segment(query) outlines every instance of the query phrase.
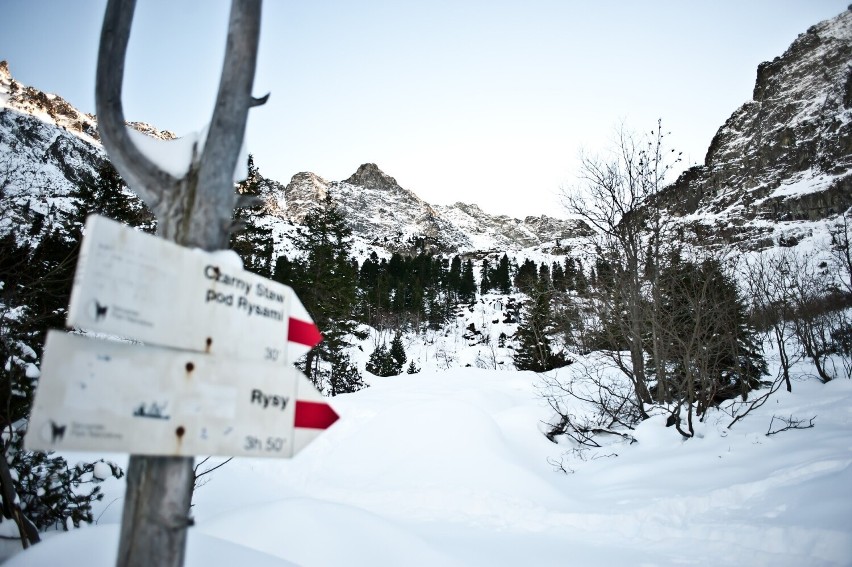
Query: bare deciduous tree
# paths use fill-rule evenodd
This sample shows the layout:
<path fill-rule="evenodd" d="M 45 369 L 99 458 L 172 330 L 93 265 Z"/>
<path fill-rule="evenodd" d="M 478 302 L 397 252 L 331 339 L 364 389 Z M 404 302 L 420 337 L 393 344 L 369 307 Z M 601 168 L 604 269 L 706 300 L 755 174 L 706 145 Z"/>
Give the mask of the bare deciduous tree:
<path fill-rule="evenodd" d="M 838 376 L 834 358 L 837 353 L 836 337 L 839 331 L 848 325 L 842 310 L 846 303 L 844 295 L 838 293 L 833 275 L 821 266 L 822 263 L 816 254 L 791 252 L 785 257 L 786 264 L 781 268 L 787 271 L 791 279 L 788 304 L 792 311 L 792 328 L 803 354 L 811 361 L 820 380 L 827 383 Z"/>
<path fill-rule="evenodd" d="M 848 295 L 852 295 L 852 223 L 849 218 L 852 210 L 850 210 L 841 215 L 831 230 L 832 248 L 832 253 L 838 276 L 842 287 Z"/>
<path fill-rule="evenodd" d="M 659 260 L 666 254 L 669 227 L 656 202 L 668 173 L 680 157 L 664 149 L 664 135 L 659 121 L 657 127 L 648 135 L 639 137 L 622 130 L 618 130 L 615 151 L 611 159 L 581 158 L 581 187 L 563 191 L 563 203 L 568 213 L 585 221 L 592 229 L 590 245 L 610 271 L 609 278 L 598 277 L 606 285 L 598 285 L 589 301 L 600 325 L 598 331 L 601 339 L 596 346 L 604 348 L 613 363 L 631 381 L 641 417 L 647 417 L 644 407 L 653 402 L 645 366 L 645 340 L 650 329 L 653 348 L 659 347 L 658 328 L 649 327 L 648 299 L 644 293 L 648 278 L 654 279 Z"/>
<path fill-rule="evenodd" d="M 793 391 L 789 371 L 798 358 L 793 343 L 795 336 L 793 332 L 791 301 L 794 292 L 793 277 L 791 270 L 790 253 L 785 251 L 779 254 L 763 253 L 744 261 L 745 283 L 751 303 L 752 319 L 760 328 L 771 331 L 772 339 L 778 350 L 781 376 L 788 392 Z"/>

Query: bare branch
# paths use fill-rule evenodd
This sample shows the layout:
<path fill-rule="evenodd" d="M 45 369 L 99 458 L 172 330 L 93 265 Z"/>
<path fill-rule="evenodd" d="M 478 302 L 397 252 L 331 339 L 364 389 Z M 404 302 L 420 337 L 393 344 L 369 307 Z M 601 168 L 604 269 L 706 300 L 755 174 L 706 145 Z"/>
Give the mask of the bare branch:
<path fill-rule="evenodd" d="M 101 34 L 96 75 L 96 108 L 99 131 L 103 145 L 107 150 L 116 169 L 134 191 L 142 198 L 152 211 L 156 211 L 164 191 L 174 188 L 178 180 L 160 169 L 138 150 L 127 132 L 122 101 L 122 88 L 125 59 L 136 0 L 110 0 L 107 5 Z"/>
<path fill-rule="evenodd" d="M 255 73 L 260 29 L 261 0 L 233 0 L 230 14 L 228 36 L 222 74 L 207 141 L 201 155 L 198 173 L 197 187 L 204 191 L 204 198 L 195 200 L 190 231 L 201 242 L 219 242 L 219 247 L 226 248 L 228 243 L 228 234 L 223 238 L 223 224 L 230 222 L 234 208 L 233 173 L 236 167 L 243 141 L 248 112 L 253 105 L 251 91 Z"/>
<path fill-rule="evenodd" d="M 726 427 L 729 429 L 739 421 L 746 417 L 751 411 L 760 407 L 766 403 L 770 398 L 780 387 L 785 381 L 783 380 L 784 376 L 782 369 L 767 392 L 747 403 L 734 401 L 731 405 L 731 415 L 735 419 Z M 740 406 L 747 405 L 747 409 L 743 413 L 738 413 L 734 406 Z"/>
<path fill-rule="evenodd" d="M 201 461 L 195 465 L 194 470 L 196 480 L 201 477 L 210 473 L 220 468 L 229 462 L 234 458 L 232 456 L 221 463 L 217 465 L 207 469 L 201 472 L 198 472 L 200 467 L 204 464 L 209 461 L 210 457 L 206 457 Z"/>
<path fill-rule="evenodd" d="M 814 421 L 817 416 L 811 417 L 806 425 L 804 419 L 795 419 L 792 415 L 786 418 L 773 415 L 768 429 L 766 435 L 767 436 L 773 435 L 785 431 L 793 429 L 806 429 L 815 427 Z M 772 428 L 775 420 L 780 421 L 784 426 L 774 430 Z"/>
<path fill-rule="evenodd" d="M 266 104 L 270 96 L 270 93 L 267 93 L 267 94 L 261 97 L 253 97 L 251 103 L 251 107 L 255 107 L 260 106 Z"/>
<path fill-rule="evenodd" d="M 199 472 L 200 467 L 209 461 L 210 457 L 208 456 L 195 465 L 193 469 L 195 480 L 195 485 L 200 486 L 198 482 L 200 478 L 211 473 L 216 470 L 222 467 L 231 461 L 234 457 L 229 457 L 224 461 L 217 465 L 204 470 Z"/>

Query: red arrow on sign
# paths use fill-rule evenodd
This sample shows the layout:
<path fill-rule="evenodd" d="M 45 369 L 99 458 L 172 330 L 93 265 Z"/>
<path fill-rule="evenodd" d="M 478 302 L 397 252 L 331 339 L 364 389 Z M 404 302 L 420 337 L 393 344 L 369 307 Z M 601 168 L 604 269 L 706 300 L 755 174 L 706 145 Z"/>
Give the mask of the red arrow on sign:
<path fill-rule="evenodd" d="M 312 319 L 294 291 L 290 288 L 290 310 L 291 316 L 289 317 L 287 334 L 288 342 L 288 359 L 291 363 L 307 352 L 321 341 L 323 337 L 314 323 Z"/>
<path fill-rule="evenodd" d="M 297 343 L 305 346 L 309 349 L 317 345 L 323 338 L 316 325 L 309 321 L 303 321 L 290 316 L 289 320 L 288 337 L 288 341 Z"/>
<path fill-rule="evenodd" d="M 323 402 L 319 402 L 302 400 L 297 400 L 295 408 L 295 419 L 294 426 L 297 428 L 303 428 L 325 430 L 339 419 L 338 414 L 327 404 Z"/>
<path fill-rule="evenodd" d="M 296 386 L 296 399 L 295 408 L 293 445 L 295 454 L 309 444 L 340 418 L 326 401 L 327 400 L 313 385 L 309 379 L 298 371 Z"/>

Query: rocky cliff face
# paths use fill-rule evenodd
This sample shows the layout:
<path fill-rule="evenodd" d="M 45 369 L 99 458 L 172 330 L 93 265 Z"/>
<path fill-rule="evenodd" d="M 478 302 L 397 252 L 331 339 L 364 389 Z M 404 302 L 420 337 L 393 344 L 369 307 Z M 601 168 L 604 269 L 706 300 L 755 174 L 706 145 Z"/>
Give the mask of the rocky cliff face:
<path fill-rule="evenodd" d="M 94 180 L 99 164 L 105 159 L 96 137 L 96 124 L 93 117 L 79 112 L 61 98 L 18 84 L 11 75 L 4 60 L 0 65 L 0 236 L 14 230 L 19 242 L 37 237 L 28 229 L 36 217 L 48 226 L 69 208 L 67 197 L 74 188 Z"/>
<path fill-rule="evenodd" d="M 813 26 L 795 40 L 784 54 L 759 66 L 752 99 L 733 113 L 712 140 L 703 165 L 686 171 L 665 193 L 665 205 L 674 214 L 682 218 L 695 234 L 722 243 L 736 243 L 746 248 L 766 246 L 794 228 L 791 222 L 830 219 L 852 207 L 852 9 Z"/>

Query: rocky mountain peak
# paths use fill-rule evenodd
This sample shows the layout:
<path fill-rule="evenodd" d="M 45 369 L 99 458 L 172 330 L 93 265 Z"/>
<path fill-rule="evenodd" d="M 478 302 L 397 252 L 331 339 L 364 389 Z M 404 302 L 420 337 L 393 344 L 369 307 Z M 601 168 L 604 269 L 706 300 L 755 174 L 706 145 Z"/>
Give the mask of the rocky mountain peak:
<path fill-rule="evenodd" d="M 283 201 L 285 205 L 284 209 L 287 217 L 291 222 L 301 223 L 310 210 L 326 198 L 330 183 L 321 177 L 311 172 L 301 172 L 292 176 L 290 182 L 283 190 Z"/>
<path fill-rule="evenodd" d="M 11 80 L 11 73 L 8 66 L 8 62 L 5 60 L 0 60 L 0 81 L 7 81 Z"/>
<path fill-rule="evenodd" d="M 584 228 L 575 221 L 565 221 L 541 216 L 520 220 L 503 215 L 496 216 L 487 214 L 478 205 L 461 203 L 450 206 L 433 206 L 411 191 L 400 186 L 395 179 L 382 171 L 376 164 L 368 163 L 360 166 L 354 174 L 344 181 L 327 181 L 314 173 L 306 172 L 295 174 L 284 190 L 285 215 L 293 223 L 301 223 L 307 213 L 328 195 L 343 213 L 353 232 L 369 245 L 394 252 L 413 253 L 420 251 L 443 253 L 505 250 L 517 250 L 551 243 L 583 234 Z"/>
<path fill-rule="evenodd" d="M 357 171 L 343 182 L 353 185 L 373 189 L 399 189 L 400 187 L 396 180 L 381 171 L 377 165 L 373 163 L 365 163 L 358 167 Z"/>

